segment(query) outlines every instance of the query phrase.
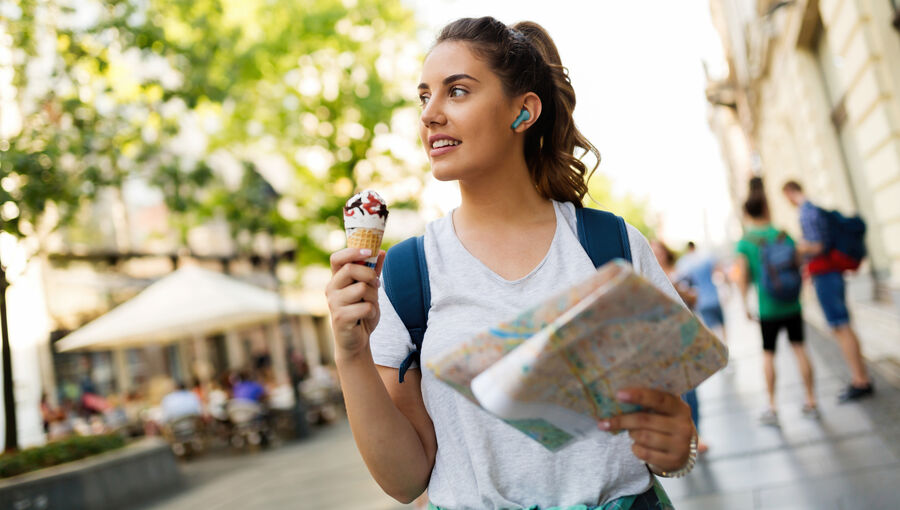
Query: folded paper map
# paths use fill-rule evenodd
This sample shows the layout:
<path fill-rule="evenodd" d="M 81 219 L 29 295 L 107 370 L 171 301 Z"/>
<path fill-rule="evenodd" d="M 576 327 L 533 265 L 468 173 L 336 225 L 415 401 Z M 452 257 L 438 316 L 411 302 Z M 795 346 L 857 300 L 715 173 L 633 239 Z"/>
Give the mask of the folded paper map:
<path fill-rule="evenodd" d="M 597 427 L 597 420 L 638 410 L 636 406 L 616 401 L 614 395 L 618 390 L 630 387 L 658 389 L 679 395 L 694 387 L 727 364 L 727 349 L 690 311 L 637 274 L 624 261 L 613 261 L 603 266 L 590 279 L 455 347 L 426 365 L 436 376 L 467 398 L 554 451 L 577 439 L 603 434 Z"/>

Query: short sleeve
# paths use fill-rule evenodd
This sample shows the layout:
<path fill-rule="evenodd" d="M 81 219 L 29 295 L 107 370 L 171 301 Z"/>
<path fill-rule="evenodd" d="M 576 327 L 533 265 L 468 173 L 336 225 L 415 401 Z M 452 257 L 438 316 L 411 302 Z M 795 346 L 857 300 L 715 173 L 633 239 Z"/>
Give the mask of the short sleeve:
<path fill-rule="evenodd" d="M 375 364 L 398 369 L 410 352 L 415 350 L 408 331 L 391 303 L 384 290 L 383 283 L 378 291 L 380 312 L 380 321 L 370 336 L 370 347 Z M 413 363 L 409 368 L 417 368 L 419 364 Z"/>
<path fill-rule="evenodd" d="M 742 239 L 737 242 L 736 249 L 737 254 L 741 255 L 745 258 L 747 265 L 747 270 L 751 278 L 755 277 L 754 271 L 753 258 L 752 251 L 758 249 L 756 245 L 745 239 Z"/>
<path fill-rule="evenodd" d="M 825 238 L 824 219 L 819 209 L 809 202 L 806 202 L 800 206 L 800 222 L 803 236 L 807 241 L 815 243 L 823 243 L 827 240 Z"/>

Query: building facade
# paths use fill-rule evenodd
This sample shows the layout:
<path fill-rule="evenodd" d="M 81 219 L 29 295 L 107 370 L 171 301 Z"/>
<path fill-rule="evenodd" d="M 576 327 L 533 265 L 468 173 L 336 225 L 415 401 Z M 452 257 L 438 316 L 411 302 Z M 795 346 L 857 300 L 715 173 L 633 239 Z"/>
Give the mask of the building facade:
<path fill-rule="evenodd" d="M 710 77 L 707 93 L 711 106 L 710 123 L 720 142 L 730 173 L 731 194 L 737 211 L 746 196 L 748 179 L 755 174 L 763 178 L 775 222 L 796 233 L 799 229 L 796 212 L 781 195 L 781 186 L 790 178 L 798 181 L 817 205 L 863 216 L 868 226 L 867 243 L 870 255 L 850 294 L 857 307 L 867 307 L 900 316 L 900 21 L 900 1 L 888 0 L 710 0 L 712 17 L 721 38 L 728 66 L 727 76 Z M 900 337 L 891 341 L 900 344 Z"/>

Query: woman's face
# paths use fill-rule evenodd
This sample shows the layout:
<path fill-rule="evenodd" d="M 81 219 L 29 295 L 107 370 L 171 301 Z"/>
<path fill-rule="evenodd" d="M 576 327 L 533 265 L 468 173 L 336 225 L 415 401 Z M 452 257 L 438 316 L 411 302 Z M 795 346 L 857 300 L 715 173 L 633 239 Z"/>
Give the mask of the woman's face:
<path fill-rule="evenodd" d="M 453 41 L 439 44 L 433 49 L 424 62 L 419 93 L 422 104 L 421 122 L 419 126 L 420 136 L 430 160 L 434 177 L 443 181 L 470 178 L 503 164 L 504 160 L 514 154 L 515 133 L 510 127 L 521 107 L 505 94 L 499 77 L 470 50 L 467 43 Z"/>

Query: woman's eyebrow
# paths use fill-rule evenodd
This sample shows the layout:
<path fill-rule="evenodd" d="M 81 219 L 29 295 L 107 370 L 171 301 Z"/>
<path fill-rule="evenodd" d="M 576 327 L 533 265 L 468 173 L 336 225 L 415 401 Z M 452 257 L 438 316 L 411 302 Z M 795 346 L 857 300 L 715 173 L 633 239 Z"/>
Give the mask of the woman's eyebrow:
<path fill-rule="evenodd" d="M 445 78 L 442 82 L 445 86 L 456 81 L 465 79 L 469 79 L 480 83 L 480 81 L 474 77 L 470 75 L 463 73 L 459 73 L 457 74 L 451 75 Z M 428 84 L 423 82 L 418 85 L 418 89 L 429 89 Z"/>

